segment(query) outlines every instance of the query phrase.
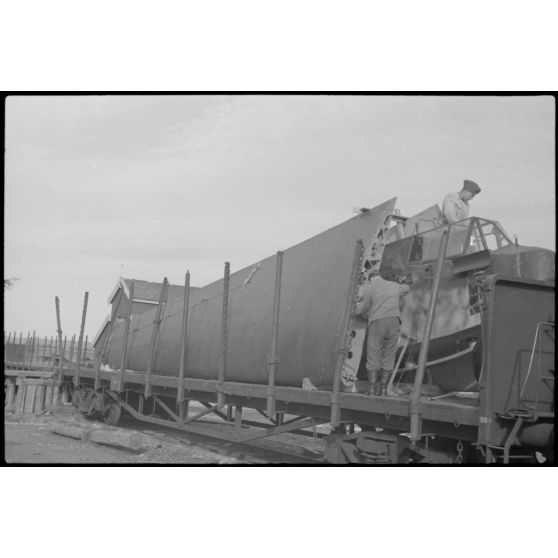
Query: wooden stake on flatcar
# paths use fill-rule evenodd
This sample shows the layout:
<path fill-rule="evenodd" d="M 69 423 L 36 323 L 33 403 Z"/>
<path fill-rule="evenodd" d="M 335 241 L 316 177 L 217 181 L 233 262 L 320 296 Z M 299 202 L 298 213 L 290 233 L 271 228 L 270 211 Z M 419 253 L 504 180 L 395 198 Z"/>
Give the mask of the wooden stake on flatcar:
<path fill-rule="evenodd" d="M 86 335 L 86 336 L 83 349 L 82 363 L 83 362 L 85 363 L 87 359 L 88 339 L 88 335 Z"/>
<path fill-rule="evenodd" d="M 222 320 L 221 329 L 221 343 L 220 358 L 218 374 L 217 397 L 217 405 L 220 410 L 225 404 L 225 395 L 223 391 L 223 385 L 225 378 L 226 370 L 227 352 L 228 330 L 228 301 L 230 274 L 230 262 L 225 262 L 223 289 Z"/>
<path fill-rule="evenodd" d="M 86 318 L 88 301 L 89 294 L 86 290 L 84 297 L 84 301 L 83 306 L 81 323 L 76 356 L 76 364 L 74 378 L 74 386 L 78 387 L 80 374 L 82 353 L 83 343 L 83 338 Z"/>
<path fill-rule="evenodd" d="M 278 354 L 279 313 L 280 309 L 281 280 L 282 270 L 283 252 L 279 251 L 277 253 L 274 297 L 272 327 L 271 342 L 270 353 L 268 357 L 268 376 L 267 399 L 267 415 L 272 421 L 275 414 L 275 407 L 274 390 L 276 373 L 279 361 Z"/>
<path fill-rule="evenodd" d="M 184 298 L 183 305 L 183 316 L 181 342 L 180 364 L 177 393 L 177 405 L 180 419 L 184 420 L 185 416 L 184 393 L 184 381 L 186 357 L 187 333 L 190 289 L 190 273 L 188 269 L 185 276 Z"/>
<path fill-rule="evenodd" d="M 112 309 L 107 333 L 103 340 L 102 348 L 98 355 L 96 364 L 95 375 L 94 388 L 96 391 L 100 389 L 100 370 L 104 360 L 106 357 L 107 350 L 109 346 L 110 338 L 113 330 L 113 326 L 115 322 L 117 314 L 117 307 L 115 304 Z"/>
<path fill-rule="evenodd" d="M 166 303 L 168 290 L 168 281 L 165 276 L 161 287 L 159 300 L 155 317 L 153 324 L 152 335 L 146 376 L 144 394 L 146 399 L 151 396 L 151 378 L 154 366 L 157 344 L 159 331 L 162 319 L 163 308 Z"/>
<path fill-rule="evenodd" d="M 431 334 L 444 262 L 447 250 L 449 235 L 449 228 L 443 231 L 438 251 L 436 266 L 434 274 L 431 296 L 423 332 L 422 339 L 413 388 L 411 395 L 410 408 L 410 439 L 413 444 L 420 440 L 422 433 L 422 424 L 420 402 L 421 393 L 431 337 Z"/>
<path fill-rule="evenodd" d="M 355 301 L 363 251 L 363 242 L 359 239 L 356 243 L 354 256 L 349 285 L 342 323 L 343 327 L 342 333 L 339 339 L 339 345 L 337 349 L 337 359 L 335 367 L 331 400 L 331 416 L 330 423 L 332 428 L 339 426 L 341 416 L 339 402 L 339 395 L 341 380 L 342 368 L 348 352 L 347 345 L 347 339 Z"/>
<path fill-rule="evenodd" d="M 127 361 L 128 339 L 131 319 L 132 315 L 134 291 L 134 281 L 132 280 L 130 285 L 129 294 L 129 301 L 128 310 L 125 323 L 125 328 L 123 338 L 123 342 L 119 375 L 118 382 L 117 391 L 121 392 L 124 384 L 124 375 Z"/>

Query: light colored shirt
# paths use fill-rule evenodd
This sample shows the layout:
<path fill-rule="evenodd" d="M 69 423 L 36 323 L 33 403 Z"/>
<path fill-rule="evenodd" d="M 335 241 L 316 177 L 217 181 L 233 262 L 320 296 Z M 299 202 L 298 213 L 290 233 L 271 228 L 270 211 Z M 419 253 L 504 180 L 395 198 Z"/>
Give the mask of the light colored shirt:
<path fill-rule="evenodd" d="M 442 207 L 442 212 L 445 223 L 450 224 L 467 218 L 469 213 L 469 206 L 468 202 L 464 201 L 457 192 L 452 192 L 445 196 Z"/>
<path fill-rule="evenodd" d="M 369 323 L 382 318 L 391 317 L 400 318 L 400 297 L 409 292 L 409 286 L 390 281 L 385 280 L 379 276 L 375 276 L 368 282 L 361 286 L 356 309 L 357 314 L 365 316 L 367 314 Z"/>

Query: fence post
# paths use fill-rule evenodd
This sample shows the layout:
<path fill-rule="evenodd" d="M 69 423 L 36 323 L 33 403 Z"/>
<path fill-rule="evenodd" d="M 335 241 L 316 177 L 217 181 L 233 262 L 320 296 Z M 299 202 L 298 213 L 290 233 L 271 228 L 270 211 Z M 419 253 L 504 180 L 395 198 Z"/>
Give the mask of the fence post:
<path fill-rule="evenodd" d="M 59 385 L 62 381 L 63 375 L 63 362 L 64 358 L 63 351 L 62 338 L 62 334 L 60 312 L 60 301 L 58 295 L 55 298 L 55 303 L 57 323 L 57 329 L 59 352 L 59 366 L 58 381 Z"/>
<path fill-rule="evenodd" d="M 54 372 L 55 368 L 55 364 L 54 355 L 58 353 L 59 352 L 58 347 L 58 337 L 57 337 L 55 338 L 54 339 L 54 343 L 51 344 L 51 368 Z M 54 347 L 52 347 L 53 344 L 54 344 Z"/>
<path fill-rule="evenodd" d="M 223 384 L 225 379 L 226 369 L 227 350 L 228 324 L 228 302 L 230 273 L 230 262 L 225 262 L 223 289 L 222 320 L 221 329 L 221 344 L 219 368 L 218 375 L 217 398 L 217 404 L 218 408 L 222 408 L 225 403 L 225 399 L 223 389 Z"/>
<path fill-rule="evenodd" d="M 29 354 L 30 338 L 30 332 L 28 331 L 24 349 L 23 364 L 23 368 L 25 369 L 28 363 Z"/>
<path fill-rule="evenodd" d="M 278 336 L 281 286 L 283 251 L 277 251 L 276 268 L 273 310 L 272 328 L 270 353 L 268 359 L 268 375 L 267 398 L 267 414 L 270 419 L 275 415 L 275 402 L 274 393 L 275 379 L 279 361 L 278 354 Z"/>
<path fill-rule="evenodd" d="M 31 348 L 31 356 L 30 365 L 33 366 L 33 362 L 35 361 L 36 338 L 36 331 L 34 330 L 33 332 Z"/>
<path fill-rule="evenodd" d="M 75 334 L 73 334 L 71 340 L 70 344 L 69 357 L 68 359 L 70 364 L 70 367 L 73 367 L 73 359 L 75 344 Z"/>

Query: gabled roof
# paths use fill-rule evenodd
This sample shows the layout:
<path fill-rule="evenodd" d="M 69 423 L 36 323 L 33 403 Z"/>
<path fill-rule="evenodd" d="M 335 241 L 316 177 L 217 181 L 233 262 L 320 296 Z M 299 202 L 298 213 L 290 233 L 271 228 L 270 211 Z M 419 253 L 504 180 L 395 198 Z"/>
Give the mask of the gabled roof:
<path fill-rule="evenodd" d="M 109 297 L 108 302 L 111 305 L 119 290 L 122 289 L 126 298 L 129 298 L 130 288 L 131 281 L 134 281 L 134 301 L 154 304 L 158 303 L 161 291 L 162 283 L 150 282 L 141 280 L 124 278 L 120 277 Z M 184 296 L 184 286 L 169 284 L 168 295 L 168 300 L 173 301 Z M 192 291 L 197 287 L 191 287 Z"/>

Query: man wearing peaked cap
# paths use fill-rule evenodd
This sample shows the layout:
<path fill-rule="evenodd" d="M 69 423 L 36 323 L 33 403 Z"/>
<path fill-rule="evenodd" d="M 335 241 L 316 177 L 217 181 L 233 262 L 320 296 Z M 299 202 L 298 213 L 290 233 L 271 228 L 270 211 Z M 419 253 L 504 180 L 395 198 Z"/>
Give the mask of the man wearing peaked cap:
<path fill-rule="evenodd" d="M 469 213 L 469 201 L 473 199 L 475 195 L 479 194 L 481 192 L 481 188 L 474 182 L 470 180 L 465 180 L 462 189 L 458 192 L 449 193 L 443 200 L 442 208 L 443 222 L 446 224 L 450 224 L 467 218 Z"/>

